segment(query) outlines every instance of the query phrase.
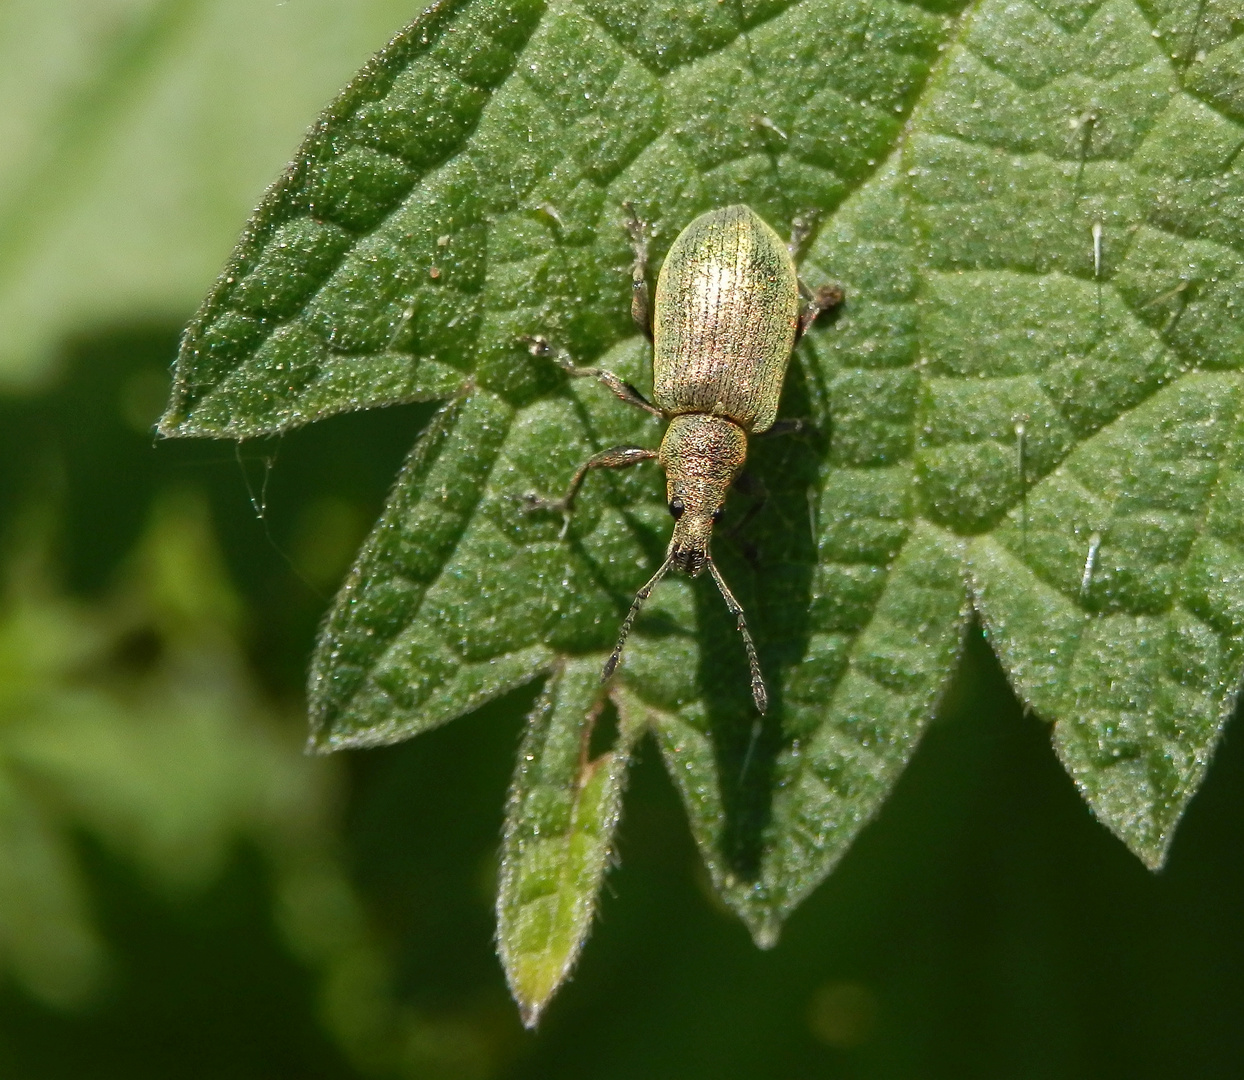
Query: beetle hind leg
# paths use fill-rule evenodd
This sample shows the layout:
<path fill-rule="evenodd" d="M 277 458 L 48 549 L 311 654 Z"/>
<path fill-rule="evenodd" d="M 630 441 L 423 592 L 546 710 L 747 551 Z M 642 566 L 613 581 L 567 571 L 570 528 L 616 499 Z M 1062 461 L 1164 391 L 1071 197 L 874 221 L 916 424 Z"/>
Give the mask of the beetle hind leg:
<path fill-rule="evenodd" d="M 792 418 L 780 418 L 774 421 L 770 427 L 761 432 L 752 431 L 752 438 L 766 438 L 815 432 L 816 428 L 815 423 L 809 419 L 798 417 Z"/>
<path fill-rule="evenodd" d="M 814 231 L 819 220 L 819 215 L 815 212 L 807 212 L 796 215 L 792 220 L 790 237 L 787 243 L 787 248 L 793 261 L 798 262 L 804 246 Z"/>
<path fill-rule="evenodd" d="M 801 279 L 798 284 L 801 300 L 797 326 L 796 341 L 800 339 L 821 314 L 840 305 L 844 298 L 844 290 L 837 284 L 823 285 L 812 291 Z M 787 246 L 791 259 L 797 263 L 805 245 L 815 229 L 819 216 L 814 211 L 794 217 L 792 223 L 791 234 Z"/>

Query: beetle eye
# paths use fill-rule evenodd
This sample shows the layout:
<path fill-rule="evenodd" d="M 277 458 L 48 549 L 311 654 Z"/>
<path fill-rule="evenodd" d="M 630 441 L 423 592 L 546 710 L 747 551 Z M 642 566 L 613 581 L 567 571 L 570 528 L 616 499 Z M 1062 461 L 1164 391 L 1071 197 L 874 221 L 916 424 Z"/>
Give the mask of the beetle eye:
<path fill-rule="evenodd" d="M 676 497 L 669 502 L 669 510 L 673 518 L 676 520 L 680 518 L 684 512 L 685 508 L 682 498 Z"/>
<path fill-rule="evenodd" d="M 719 522 L 724 515 L 724 507 L 719 507 L 711 514 L 711 520 L 715 523 Z"/>

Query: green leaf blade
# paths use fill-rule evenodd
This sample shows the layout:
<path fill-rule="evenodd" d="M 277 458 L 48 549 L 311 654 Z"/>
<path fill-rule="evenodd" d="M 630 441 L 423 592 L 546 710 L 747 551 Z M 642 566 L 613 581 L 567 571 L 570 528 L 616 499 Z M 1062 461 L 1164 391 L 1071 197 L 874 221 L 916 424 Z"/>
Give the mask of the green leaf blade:
<path fill-rule="evenodd" d="M 1218 506 L 1228 513 L 1234 438 L 1239 424 L 1237 375 L 1213 372 L 1238 368 L 1238 330 L 1229 314 L 1238 273 L 1232 217 L 1201 209 L 1235 189 L 1226 144 L 1244 133 L 1232 120 L 1188 96 L 1180 86 L 1184 62 L 1140 10 L 1122 2 L 1064 8 L 983 3 L 922 108 L 904 154 L 913 214 L 924 243 L 927 299 L 921 313 L 928 379 L 919 456 L 925 514 L 972 540 L 968 562 L 975 604 L 1018 693 L 1053 724 L 1054 747 L 1097 816 L 1149 866 L 1161 865 L 1180 815 L 1201 779 L 1241 682 L 1237 643 L 1205 617 L 1238 604 L 1236 556 L 1205 534 Z M 1202 601 L 1206 559 L 1218 559 L 1214 603 Z"/>
<path fill-rule="evenodd" d="M 270 191 L 184 341 L 162 434 L 246 437 L 275 432 L 344 410 L 449 396 L 467 377 L 518 405 L 547 390 L 548 382 L 527 377 L 516 341 L 521 334 L 556 331 L 585 357 L 614 345 L 626 335 L 626 248 L 619 207 L 629 197 L 642 208 L 660 252 L 695 213 L 724 201 L 748 201 L 779 224 L 810 210 L 830 210 L 871 171 L 893 142 L 946 33 L 946 20 L 907 5 L 811 1 L 749 15 L 758 23 L 742 37 L 732 8 L 717 5 L 707 23 L 693 11 L 670 12 L 689 59 L 650 64 L 646 45 L 612 16 L 564 2 L 547 11 L 535 0 L 445 0 L 396 38 L 357 77 L 322 117 L 284 177 Z M 840 37 L 849 26 L 858 61 L 848 66 Z"/>
<path fill-rule="evenodd" d="M 619 731 L 615 747 L 592 759 L 589 755 L 589 741 L 605 702 L 600 676 L 603 655 L 559 663 L 529 718 L 508 802 L 497 904 L 497 943 L 509 984 L 527 1027 L 535 1027 L 545 1006 L 572 969 L 590 929 L 600 888 L 611 858 L 613 833 L 620 816 L 622 790 L 633 746 L 643 729 L 644 712 L 618 697 Z"/>
<path fill-rule="evenodd" d="M 979 609 L 1022 694 L 1055 723 L 1055 748 L 1099 817 L 1151 866 L 1161 865 L 1184 807 L 1202 778 L 1218 734 L 1234 706 L 1238 683 L 1239 644 L 1214 633 L 1213 608 L 1238 588 L 1238 555 L 1203 534 L 1204 524 L 1230 520 L 1235 471 L 1218 463 L 1232 461 L 1239 428 L 1241 386 L 1237 375 L 1222 373 L 1187 375 L 1078 448 L 1057 473 L 1033 489 L 1027 505 L 1027 531 L 1015 516 L 995 535 L 1008 554 L 978 548 L 974 569 Z M 1217 558 L 1215 602 L 1203 593 L 1205 560 Z"/>
<path fill-rule="evenodd" d="M 277 431 L 345 409 L 443 396 L 454 389 L 438 347 L 444 322 L 478 319 L 476 299 L 482 284 L 483 251 L 477 175 L 468 159 L 453 164 L 495 86 L 504 80 L 544 9 L 538 0 L 443 2 L 402 32 L 364 68 L 321 118 L 284 176 L 269 190 L 220 280 L 186 334 L 175 374 L 173 398 L 160 426 L 162 434 L 248 436 Z"/>
<path fill-rule="evenodd" d="M 319 640 L 309 682 L 313 746 L 322 750 L 395 741 L 450 719 L 494 694 L 530 679 L 552 656 L 546 648 L 503 648 L 490 678 L 471 663 L 478 657 L 445 641 L 445 626 L 436 613 L 420 624 L 414 616 L 424 607 L 428 592 L 441 583 L 446 560 L 461 545 L 512 419 L 511 410 L 490 394 L 460 396 L 447 404 L 420 438 L 403 469 L 383 515 L 364 546 Z M 421 708 L 436 694 L 430 708 Z"/>
<path fill-rule="evenodd" d="M 314 746 L 321 750 L 393 742 L 445 722 L 547 670 L 555 655 L 608 650 L 625 604 L 615 594 L 629 586 L 625 567 L 642 568 L 649 556 L 634 523 L 608 503 L 604 490 L 586 491 L 577 504 L 568 545 L 558 539 L 561 515 L 523 511 L 523 496 L 534 491 L 560 490 L 593 444 L 592 434 L 619 442 L 655 442 L 660 430 L 644 413 L 614 408 L 616 401 L 602 386 L 578 383 L 572 397 L 515 410 L 487 390 L 467 391 L 446 405 L 419 440 L 339 596 L 318 644 L 309 684 Z M 620 488 L 647 508 L 662 504 L 652 469 L 618 480 Z M 651 366 L 647 354 L 632 341 L 611 353 L 613 367 L 636 378 Z M 559 480 L 546 482 L 552 462 Z M 527 357 L 533 368 L 552 363 Z"/>

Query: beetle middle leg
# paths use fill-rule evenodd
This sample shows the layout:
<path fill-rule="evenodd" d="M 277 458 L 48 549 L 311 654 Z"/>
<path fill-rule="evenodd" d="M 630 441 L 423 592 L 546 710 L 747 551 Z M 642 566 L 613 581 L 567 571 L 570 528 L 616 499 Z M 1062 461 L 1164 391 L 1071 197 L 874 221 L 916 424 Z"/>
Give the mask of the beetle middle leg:
<path fill-rule="evenodd" d="M 665 413 L 649 401 L 632 385 L 613 373 L 602 368 L 577 366 L 570 355 L 562 349 L 555 349 L 546 337 L 539 335 L 522 337 L 534 357 L 549 358 L 573 378 L 595 378 L 611 390 L 618 398 L 627 403 L 664 419 Z"/>
<path fill-rule="evenodd" d="M 597 453 L 578 467 L 564 495 L 559 499 L 549 499 L 532 493 L 523 497 L 524 511 L 550 510 L 562 512 L 564 520 L 559 539 L 564 539 L 568 529 L 574 500 L 588 472 L 595 468 L 621 468 L 631 466 L 658 456 L 658 451 L 633 445 L 621 445 Z"/>

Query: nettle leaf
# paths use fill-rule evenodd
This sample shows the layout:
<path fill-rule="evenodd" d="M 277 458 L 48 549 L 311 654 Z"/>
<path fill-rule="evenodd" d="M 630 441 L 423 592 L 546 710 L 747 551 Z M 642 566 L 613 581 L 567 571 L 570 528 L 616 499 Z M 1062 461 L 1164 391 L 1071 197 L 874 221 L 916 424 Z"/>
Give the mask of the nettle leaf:
<path fill-rule="evenodd" d="M 543 693 L 529 717 L 510 794 L 505 829 L 498 900 L 498 948 L 526 1026 L 534 1027 L 545 1004 L 573 966 L 590 926 L 612 846 L 612 834 L 620 816 L 622 790 L 634 743 L 644 730 L 644 707 L 620 695 L 618 739 L 612 748 L 595 756 L 591 754 L 592 735 L 606 703 L 600 676 L 600 657 L 566 661 L 549 676 Z"/>
<path fill-rule="evenodd" d="M 878 809 L 934 712 L 975 609 L 1021 697 L 1053 725 L 1055 747 L 1098 817 L 1150 866 L 1159 865 L 1233 704 L 1244 663 L 1244 489 L 1237 307 L 1244 245 L 1240 12 L 1224 4 L 979 0 L 965 11 L 876 0 L 662 5 L 477 0 L 439 5 L 393 41 L 331 107 L 259 211 L 184 342 L 164 434 L 249 437 L 343 410 L 424 398 L 447 402 L 418 442 L 324 629 L 311 672 L 312 746 L 322 750 L 395 742 L 546 673 L 550 678 L 530 722 L 510 801 L 499 940 L 516 996 L 533 1017 L 576 957 L 605 865 L 629 748 L 641 729 L 653 730 L 717 888 L 765 945 Z M 732 502 L 714 555 L 748 613 L 773 701 L 767 717 L 755 716 L 736 627 L 708 580 L 666 579 L 641 617 L 610 692 L 622 721 L 616 746 L 593 758 L 584 748 L 603 698 L 589 675 L 607 654 L 631 598 L 662 558 L 670 528 L 661 479 L 651 467 L 589 477 L 564 535 L 559 515 L 521 512 L 525 493 L 557 494 L 591 452 L 620 443 L 656 446 L 661 424 L 526 352 L 522 335 L 538 334 L 642 387 L 651 385 L 650 349 L 628 323 L 630 256 L 620 210 L 629 199 L 651 228 L 655 264 L 691 217 L 712 206 L 747 202 L 781 231 L 810 211 L 823 223 L 801 271 L 811 285 L 840 280 L 848 298 L 836 321 L 805 339 L 788 374 L 781 413 L 813 421 L 799 437 L 753 439 L 749 463 L 771 492 L 762 514 L 732 541 L 747 501 Z"/>

